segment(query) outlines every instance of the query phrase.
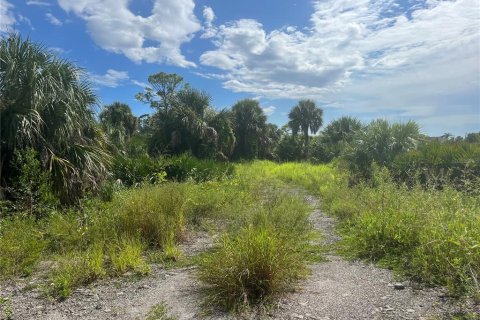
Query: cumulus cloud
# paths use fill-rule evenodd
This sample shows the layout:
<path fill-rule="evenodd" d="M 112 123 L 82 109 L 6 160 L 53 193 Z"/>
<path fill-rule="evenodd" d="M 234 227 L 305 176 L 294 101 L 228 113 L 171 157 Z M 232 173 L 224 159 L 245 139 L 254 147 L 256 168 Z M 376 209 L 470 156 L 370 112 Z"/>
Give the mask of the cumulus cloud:
<path fill-rule="evenodd" d="M 480 18 L 477 0 L 436 1 L 358 0 L 326 0 L 314 2 L 309 28 L 301 29 L 291 26 L 267 32 L 261 23 L 255 20 L 243 19 L 212 27 L 216 29 L 212 42 L 216 49 L 201 54 L 200 61 L 203 65 L 218 68 L 225 88 L 238 92 L 246 92 L 269 98 L 313 98 L 337 107 L 379 110 L 398 110 L 407 115 L 422 107 L 431 115 L 456 99 L 462 101 L 470 113 L 479 112 L 478 105 L 473 110 L 472 101 L 480 102 L 478 91 L 480 87 Z"/>
<path fill-rule="evenodd" d="M 272 115 L 275 112 L 276 108 L 275 106 L 269 106 L 267 107 L 262 107 L 263 112 L 268 116 L 268 115 Z"/>
<path fill-rule="evenodd" d="M 104 49 L 113 52 L 123 54 L 132 61 L 139 63 L 143 61 L 152 63 L 157 62 L 164 62 L 183 67 L 195 67 L 194 63 L 187 60 L 181 52 L 180 46 L 184 43 L 190 41 L 195 33 L 200 30 L 201 26 L 193 12 L 195 5 L 193 0 L 155 0 L 150 16 L 145 17 L 135 14 L 128 8 L 129 0 L 80 0 L 76 1 L 64 0 L 58 0 L 59 5 L 67 12 L 71 12 L 86 21 L 88 31 L 95 42 Z"/>
<path fill-rule="evenodd" d="M 201 38 L 206 39 L 214 37 L 217 34 L 216 29 L 213 25 L 213 22 L 215 18 L 215 16 L 214 12 L 212 8 L 207 6 L 204 6 L 203 12 L 204 24 L 203 32 L 201 36 Z"/>
<path fill-rule="evenodd" d="M 58 26 L 64 25 L 63 24 L 63 22 L 52 14 L 50 13 L 46 13 L 46 16 L 45 14 L 47 21 L 48 21 L 52 24 Z"/>
<path fill-rule="evenodd" d="M 108 69 L 105 75 L 100 75 L 92 73 L 89 73 L 89 80 L 94 84 L 105 87 L 116 88 L 124 83 L 129 80 L 129 76 L 127 71 L 119 71 L 112 69 Z"/>
<path fill-rule="evenodd" d="M 0 0 L 0 33 L 10 31 L 12 27 L 16 22 L 16 20 L 12 10 L 14 6 L 12 4 L 5 0 Z"/>

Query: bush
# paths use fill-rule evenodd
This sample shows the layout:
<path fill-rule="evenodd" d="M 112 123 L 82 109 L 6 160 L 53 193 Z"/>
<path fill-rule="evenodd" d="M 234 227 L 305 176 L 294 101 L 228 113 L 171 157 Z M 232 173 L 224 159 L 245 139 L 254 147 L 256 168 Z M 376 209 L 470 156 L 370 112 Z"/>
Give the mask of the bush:
<path fill-rule="evenodd" d="M 26 149 L 21 152 L 16 151 L 12 163 L 12 165 L 18 173 L 12 178 L 11 185 L 7 190 L 10 196 L 13 200 L 14 207 L 12 209 L 17 212 L 25 212 L 38 218 L 46 215 L 59 204 L 59 200 L 53 195 L 51 178 L 49 172 L 42 169 L 37 152 L 33 149 Z"/>
<path fill-rule="evenodd" d="M 425 186 L 429 186 L 437 188 L 442 188 L 447 185 L 452 186 L 459 190 L 464 190 L 468 192 L 480 192 L 480 143 L 456 142 L 451 142 L 443 143 L 436 141 L 422 143 L 417 150 L 413 150 L 400 155 L 395 158 L 391 166 L 396 181 L 400 182 L 404 182 L 411 186 L 418 182 Z"/>

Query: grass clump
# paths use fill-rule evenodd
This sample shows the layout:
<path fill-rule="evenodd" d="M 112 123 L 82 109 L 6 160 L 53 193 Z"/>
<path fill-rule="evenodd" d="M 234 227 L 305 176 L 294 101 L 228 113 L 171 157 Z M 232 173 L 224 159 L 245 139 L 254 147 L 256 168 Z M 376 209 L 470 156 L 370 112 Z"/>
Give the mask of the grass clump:
<path fill-rule="evenodd" d="M 144 245 L 137 239 L 133 239 L 123 238 L 117 244 L 110 246 L 109 251 L 109 260 L 111 264 L 111 274 L 116 275 L 122 275 L 128 271 L 132 271 L 139 274 L 147 274 L 149 271 L 149 267 L 146 263 L 143 257 Z"/>
<path fill-rule="evenodd" d="M 309 207 L 300 198 L 286 194 L 279 194 L 280 190 L 276 192 L 266 192 L 262 194 L 255 194 L 260 198 L 255 207 L 251 207 L 243 212 L 230 225 L 227 231 L 218 243 L 216 250 L 203 254 L 199 260 L 199 277 L 206 285 L 206 295 L 205 304 L 209 307 L 219 307 L 223 309 L 235 311 L 272 301 L 277 296 L 292 288 L 297 280 L 306 275 L 306 265 L 310 251 L 309 241 L 312 237 L 312 230 L 308 218 Z"/>
<path fill-rule="evenodd" d="M 34 219 L 29 217 L 24 219 L 18 218 L 4 219 L 0 221 L 0 277 L 19 276 L 25 276 L 31 273 L 43 254 L 46 244 L 42 234 L 37 227 Z"/>
<path fill-rule="evenodd" d="M 72 252 L 58 258 L 57 262 L 58 266 L 54 269 L 50 275 L 50 285 L 47 289 L 47 295 L 60 299 L 64 299 L 71 295 L 73 289 L 80 286 L 88 284 L 105 275 L 104 264 L 104 252 L 102 246 L 95 246 L 84 252 Z"/>
<path fill-rule="evenodd" d="M 232 310 L 261 303 L 286 290 L 305 272 L 303 259 L 291 247 L 287 242 L 273 230 L 266 228 L 247 227 L 235 235 L 225 236 L 222 240 L 219 249 L 213 253 L 205 256 L 200 263 L 200 279 L 208 285 L 207 294 L 208 303 Z"/>
<path fill-rule="evenodd" d="M 165 303 L 160 303 L 151 307 L 151 308 L 145 319 L 146 320 L 176 320 L 179 319 L 175 316 L 169 315 L 168 307 L 167 307 Z"/>
<path fill-rule="evenodd" d="M 175 245 L 175 243 L 183 239 L 185 230 L 184 208 L 184 204 L 186 200 L 185 193 L 185 186 L 177 183 L 170 183 L 164 185 L 152 187 L 146 187 L 129 190 L 114 200 L 110 211 L 113 219 L 117 221 L 116 226 L 119 233 L 128 235 L 130 237 L 138 237 L 150 247 L 162 248 Z"/>

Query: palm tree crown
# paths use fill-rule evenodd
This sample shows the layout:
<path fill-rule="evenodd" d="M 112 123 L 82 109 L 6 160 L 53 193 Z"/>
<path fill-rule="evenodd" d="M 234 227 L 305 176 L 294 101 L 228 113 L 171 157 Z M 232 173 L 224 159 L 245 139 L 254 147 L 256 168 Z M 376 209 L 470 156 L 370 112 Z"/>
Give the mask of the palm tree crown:
<path fill-rule="evenodd" d="M 297 105 L 290 111 L 289 115 L 289 120 L 288 125 L 291 129 L 294 136 L 301 130 L 303 134 L 304 138 L 304 142 L 305 146 L 308 146 L 309 140 L 309 136 L 308 131 L 314 134 L 319 130 L 323 123 L 323 110 L 317 107 L 313 101 L 308 99 L 304 99 L 299 101 Z"/>

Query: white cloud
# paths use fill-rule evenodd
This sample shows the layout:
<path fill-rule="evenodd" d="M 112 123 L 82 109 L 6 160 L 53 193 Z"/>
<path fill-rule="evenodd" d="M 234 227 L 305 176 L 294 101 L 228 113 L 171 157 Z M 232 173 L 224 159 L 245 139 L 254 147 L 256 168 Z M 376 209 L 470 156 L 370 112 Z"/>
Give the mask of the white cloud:
<path fill-rule="evenodd" d="M 43 1 L 30 0 L 32 1 L 27 1 L 26 4 L 28 5 L 45 6 L 49 6 L 53 5 L 49 2 Z"/>
<path fill-rule="evenodd" d="M 46 16 L 45 14 L 47 21 L 48 21 L 52 24 L 58 26 L 64 25 L 63 24 L 63 22 L 52 14 L 50 13 L 46 13 Z"/>
<path fill-rule="evenodd" d="M 195 67 L 194 63 L 186 59 L 181 52 L 180 46 L 184 43 L 190 41 L 195 33 L 202 28 L 193 12 L 195 5 L 193 0 L 155 0 L 151 14 L 147 17 L 134 14 L 128 7 L 129 0 L 80 0 L 76 1 L 64 0 L 58 0 L 59 5 L 66 11 L 73 13 L 86 21 L 88 31 L 95 42 L 104 49 L 112 52 L 124 54 L 128 58 L 137 63 L 144 61 L 152 63 L 157 62 L 164 62 L 183 67 Z"/>
<path fill-rule="evenodd" d="M 215 19 L 215 15 L 213 10 L 211 7 L 205 6 L 203 10 L 203 16 L 207 25 L 211 26 L 214 19 Z"/>
<path fill-rule="evenodd" d="M 10 10 L 12 10 L 14 6 L 7 1 L 5 0 L 0 0 L 0 33 L 10 31 L 12 26 L 14 26 L 16 22 L 13 12 Z"/>
<path fill-rule="evenodd" d="M 119 71 L 112 69 L 108 69 L 105 75 L 101 75 L 89 73 L 89 78 L 91 82 L 97 85 L 106 87 L 115 88 L 121 85 L 126 81 L 130 79 L 127 71 Z"/>
<path fill-rule="evenodd" d="M 268 116 L 268 115 L 272 115 L 275 112 L 276 108 L 275 106 L 269 106 L 267 107 L 262 107 L 263 112 Z"/>
<path fill-rule="evenodd" d="M 149 87 L 149 85 L 147 83 L 132 79 L 131 82 L 136 85 L 142 88 Z"/>
<path fill-rule="evenodd" d="M 201 38 L 206 39 L 211 38 L 215 36 L 217 32 L 215 27 L 213 26 L 213 22 L 216 17 L 212 8 L 207 6 L 204 6 L 203 12 L 204 24 L 203 32 L 201 36 Z"/>
<path fill-rule="evenodd" d="M 215 36 L 212 41 L 216 48 L 201 55 L 200 61 L 203 65 L 220 68 L 219 74 L 226 78 L 223 83 L 225 88 L 238 92 L 247 92 L 269 98 L 311 98 L 330 102 L 340 107 L 363 108 L 368 105 L 375 110 L 402 110 L 408 112 L 417 107 L 426 106 L 432 112 L 438 111 L 435 106 L 439 103 L 445 104 L 445 96 L 464 96 L 480 89 L 480 14 L 478 0 L 436 1 L 417 1 L 409 8 L 401 7 L 397 0 L 327 0 L 314 2 L 314 11 L 310 19 L 311 27 L 302 30 L 291 26 L 267 32 L 259 21 L 242 19 L 215 27 Z"/>

